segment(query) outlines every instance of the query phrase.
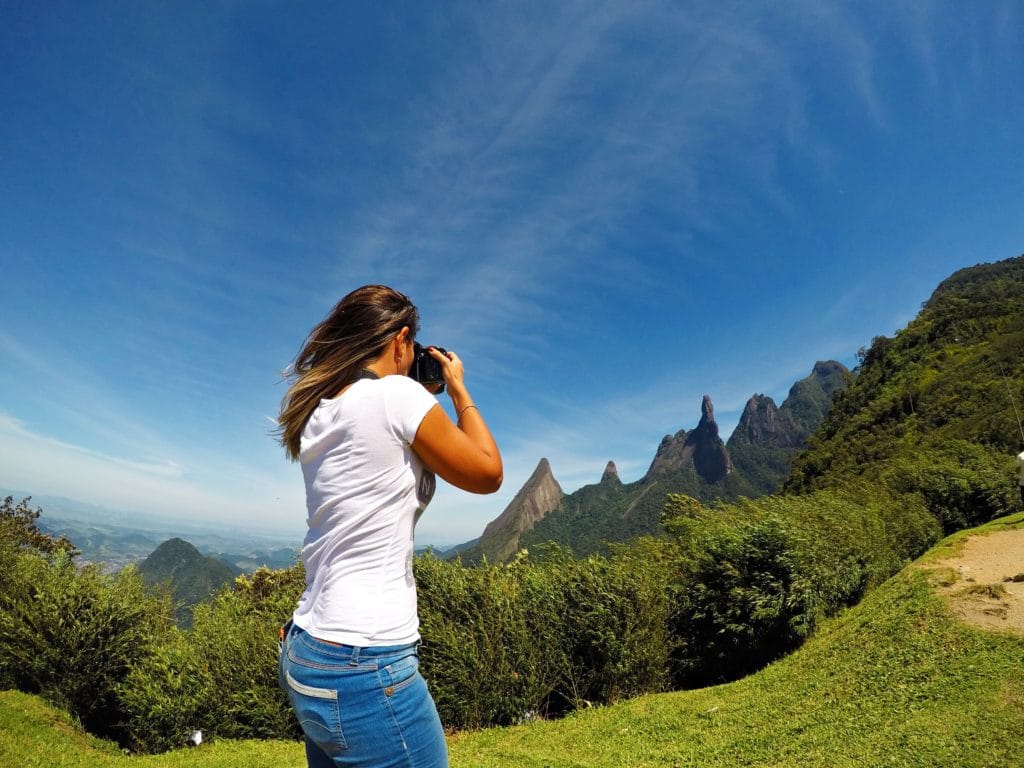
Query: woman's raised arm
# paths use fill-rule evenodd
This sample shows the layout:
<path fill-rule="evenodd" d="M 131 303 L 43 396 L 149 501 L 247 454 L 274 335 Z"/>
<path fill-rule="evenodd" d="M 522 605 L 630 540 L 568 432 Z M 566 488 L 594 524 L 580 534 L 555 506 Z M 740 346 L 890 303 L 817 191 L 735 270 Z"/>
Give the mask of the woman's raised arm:
<path fill-rule="evenodd" d="M 431 355 L 440 362 L 447 387 L 457 414 L 456 422 L 452 421 L 439 404 L 431 408 L 422 421 L 412 444 L 413 449 L 426 466 L 447 482 L 463 490 L 483 494 L 496 492 L 500 487 L 503 479 L 503 466 L 498 448 L 479 410 L 474 404 L 463 381 L 463 364 L 456 354 L 449 352 L 450 358 L 431 348 Z"/>

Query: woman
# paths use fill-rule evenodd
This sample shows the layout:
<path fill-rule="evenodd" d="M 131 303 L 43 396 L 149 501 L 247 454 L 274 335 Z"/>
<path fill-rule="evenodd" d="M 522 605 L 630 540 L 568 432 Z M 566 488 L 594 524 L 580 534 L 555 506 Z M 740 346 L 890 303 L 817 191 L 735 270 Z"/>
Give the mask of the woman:
<path fill-rule="evenodd" d="M 413 567 L 413 526 L 433 495 L 435 474 L 463 490 L 487 494 L 500 488 L 503 470 L 499 451 L 463 380 L 463 364 L 456 354 L 429 350 L 440 366 L 458 418 L 453 423 L 432 394 L 407 375 L 413 362 L 419 313 L 407 297 L 385 286 L 364 286 L 345 296 L 312 332 L 298 356 L 279 419 L 281 440 L 289 457 L 301 463 L 305 481 L 309 529 L 300 554 L 306 570 L 306 587 L 283 640 L 280 677 L 305 734 L 308 766 L 447 766 L 447 752 L 440 720 L 423 678 L 418 674 L 418 625 Z"/>

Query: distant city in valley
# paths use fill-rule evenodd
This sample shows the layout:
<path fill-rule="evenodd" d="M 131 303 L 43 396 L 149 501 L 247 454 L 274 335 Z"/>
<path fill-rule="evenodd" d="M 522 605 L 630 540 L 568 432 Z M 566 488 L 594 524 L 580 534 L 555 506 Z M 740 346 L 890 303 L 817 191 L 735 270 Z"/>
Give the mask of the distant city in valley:
<path fill-rule="evenodd" d="M 31 495 L 30 507 L 43 510 L 37 524 L 45 532 L 66 537 L 81 551 L 80 562 L 101 564 L 108 572 L 115 572 L 132 563 L 139 563 L 151 554 L 163 542 L 174 537 L 186 539 L 203 554 L 223 561 L 245 572 L 250 572 L 261 566 L 276 568 L 288 567 L 297 561 L 302 534 L 248 529 L 242 525 L 213 525 L 186 519 L 174 520 L 146 514 L 116 510 L 63 497 L 32 494 L 28 491 L 0 489 L 0 498 L 11 496 L 17 501 Z"/>

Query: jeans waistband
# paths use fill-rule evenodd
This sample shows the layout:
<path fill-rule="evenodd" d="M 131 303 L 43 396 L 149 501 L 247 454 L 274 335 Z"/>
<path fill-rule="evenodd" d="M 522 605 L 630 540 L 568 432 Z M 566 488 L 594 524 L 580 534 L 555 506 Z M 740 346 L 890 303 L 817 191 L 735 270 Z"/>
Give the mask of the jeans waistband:
<path fill-rule="evenodd" d="M 320 653 L 337 659 L 346 660 L 353 665 L 359 664 L 361 659 L 369 661 L 383 657 L 401 656 L 416 652 L 420 644 L 419 641 L 397 645 L 381 646 L 356 646 L 337 643 L 318 638 L 300 627 L 293 624 L 288 631 L 289 637 Z"/>

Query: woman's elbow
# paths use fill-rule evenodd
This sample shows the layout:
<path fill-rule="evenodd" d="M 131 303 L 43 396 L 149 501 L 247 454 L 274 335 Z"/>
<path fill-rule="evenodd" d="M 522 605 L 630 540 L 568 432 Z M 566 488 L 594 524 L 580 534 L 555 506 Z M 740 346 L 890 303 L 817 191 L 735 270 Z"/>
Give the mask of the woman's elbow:
<path fill-rule="evenodd" d="M 503 482 L 503 468 L 500 462 L 485 468 L 478 478 L 474 492 L 481 494 L 489 494 L 497 492 L 500 488 Z"/>

